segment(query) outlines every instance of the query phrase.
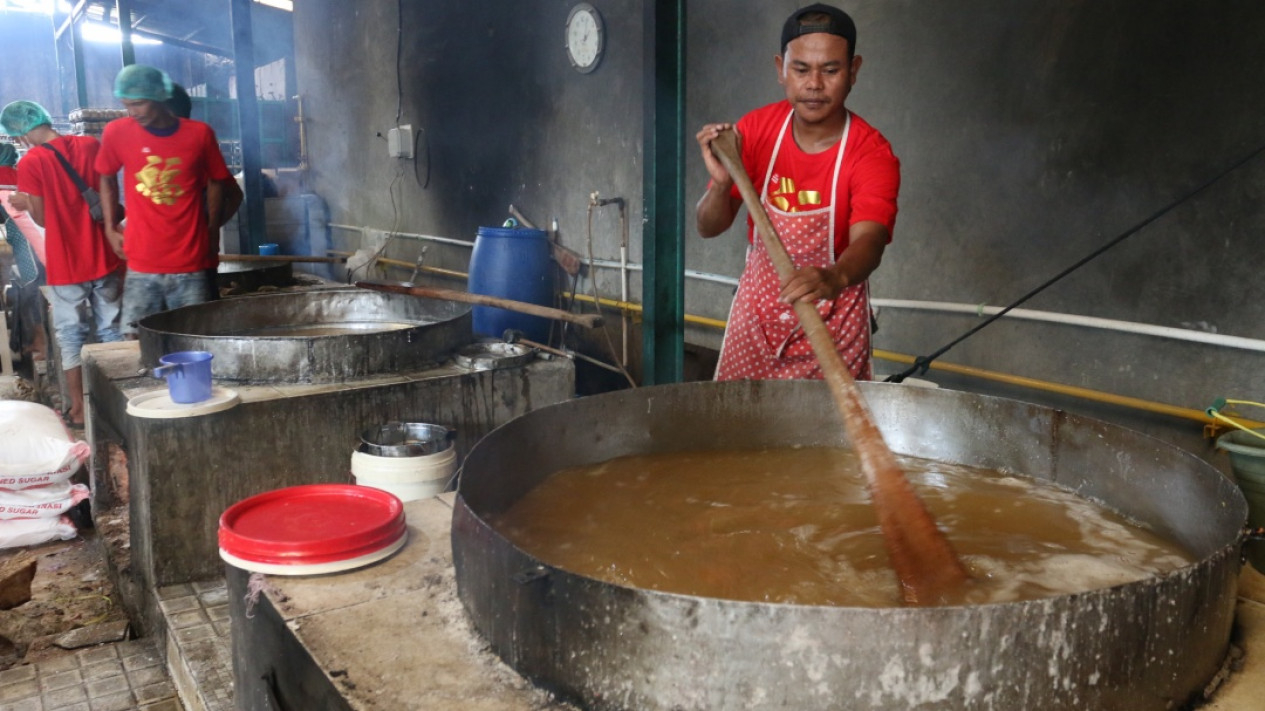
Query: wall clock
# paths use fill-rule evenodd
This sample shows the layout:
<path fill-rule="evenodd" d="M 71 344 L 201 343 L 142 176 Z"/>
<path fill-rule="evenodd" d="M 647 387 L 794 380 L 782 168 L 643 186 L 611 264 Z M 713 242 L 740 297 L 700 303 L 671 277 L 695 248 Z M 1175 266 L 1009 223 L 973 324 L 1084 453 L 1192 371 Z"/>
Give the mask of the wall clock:
<path fill-rule="evenodd" d="M 566 21 L 566 46 L 568 58 L 575 69 L 582 73 L 592 72 L 600 63 L 604 50 L 604 27 L 598 10 L 588 3 L 578 3 L 571 10 Z"/>

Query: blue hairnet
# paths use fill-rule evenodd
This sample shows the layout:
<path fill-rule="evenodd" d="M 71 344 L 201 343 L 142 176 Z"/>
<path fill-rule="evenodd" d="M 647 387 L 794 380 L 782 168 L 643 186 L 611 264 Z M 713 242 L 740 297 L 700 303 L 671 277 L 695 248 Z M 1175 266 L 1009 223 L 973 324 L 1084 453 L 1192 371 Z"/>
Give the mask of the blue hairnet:
<path fill-rule="evenodd" d="M 172 81 L 166 73 L 156 68 L 145 65 L 133 64 L 123 68 L 116 77 L 114 89 L 114 96 L 119 99 L 138 100 L 147 100 L 164 102 L 172 96 Z"/>
<path fill-rule="evenodd" d="M 16 166 L 18 157 L 16 149 L 13 145 L 6 143 L 0 143 L 0 167 L 12 167 Z"/>
<path fill-rule="evenodd" d="M 51 125 L 52 120 L 46 109 L 34 102 L 22 100 L 9 103 L 0 113 L 0 125 L 7 134 L 14 137 L 19 137 L 44 124 Z"/>

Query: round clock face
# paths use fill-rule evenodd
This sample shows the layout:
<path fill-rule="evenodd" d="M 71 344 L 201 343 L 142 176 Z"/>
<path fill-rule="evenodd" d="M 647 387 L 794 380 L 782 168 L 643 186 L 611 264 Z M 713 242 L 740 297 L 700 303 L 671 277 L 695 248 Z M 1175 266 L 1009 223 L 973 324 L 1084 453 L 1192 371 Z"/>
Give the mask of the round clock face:
<path fill-rule="evenodd" d="M 571 10 L 566 23 L 566 45 L 569 58 L 576 70 L 587 73 L 595 69 L 601 58 L 604 42 L 601 18 L 596 9 L 587 3 L 579 3 Z"/>

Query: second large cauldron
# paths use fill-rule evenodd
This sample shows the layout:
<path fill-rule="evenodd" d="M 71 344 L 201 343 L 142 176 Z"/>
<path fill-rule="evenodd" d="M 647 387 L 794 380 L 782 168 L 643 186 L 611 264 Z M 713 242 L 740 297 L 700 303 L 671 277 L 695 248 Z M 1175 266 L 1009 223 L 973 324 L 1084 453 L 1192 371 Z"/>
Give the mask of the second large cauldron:
<path fill-rule="evenodd" d="M 524 675 L 593 709 L 686 711 L 728 709 L 1043 709 L 1125 711 L 1180 708 L 1199 693 L 1225 660 L 1234 613 L 1246 504 L 1236 487 L 1208 463 L 1165 443 L 1120 427 L 1031 404 L 958 392 L 882 384 L 861 385 L 887 443 L 898 454 L 1025 473 L 1106 503 L 1187 548 L 1198 561 L 1180 570 L 1130 584 L 1034 601 L 957 607 L 872 609 L 754 603 L 697 597 L 618 586 L 553 568 L 513 545 L 487 522 L 557 469 L 633 454 L 701 449 L 847 445 L 822 382 L 710 382 L 654 387 L 583 398 L 529 413 L 492 432 L 475 446 L 463 465 L 451 537 L 459 594 L 476 628 L 501 658 Z"/>
<path fill-rule="evenodd" d="M 340 383 L 372 376 L 418 370 L 445 360 L 451 353 L 472 340 L 470 307 L 465 304 L 346 287 L 311 289 L 243 296 L 189 306 L 142 318 L 138 326 L 142 365 L 153 368 L 163 354 L 179 351 L 209 351 L 215 356 L 212 365 L 215 380 L 245 383 Z"/>

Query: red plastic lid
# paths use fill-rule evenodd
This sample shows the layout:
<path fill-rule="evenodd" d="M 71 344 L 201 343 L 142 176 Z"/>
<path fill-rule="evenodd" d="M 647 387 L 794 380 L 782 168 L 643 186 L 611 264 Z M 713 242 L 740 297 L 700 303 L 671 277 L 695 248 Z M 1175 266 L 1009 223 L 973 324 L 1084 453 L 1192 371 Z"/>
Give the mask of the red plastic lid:
<path fill-rule="evenodd" d="M 394 494 L 374 488 L 345 484 L 318 484 L 290 487 L 263 493 L 232 505 L 221 515 L 218 536 L 221 550 L 241 560 L 276 565 L 308 565 L 351 560 L 375 553 L 396 543 L 407 533 L 402 501 Z"/>

